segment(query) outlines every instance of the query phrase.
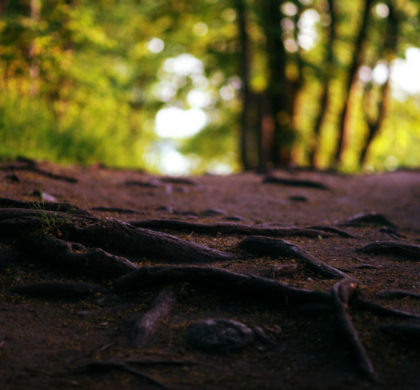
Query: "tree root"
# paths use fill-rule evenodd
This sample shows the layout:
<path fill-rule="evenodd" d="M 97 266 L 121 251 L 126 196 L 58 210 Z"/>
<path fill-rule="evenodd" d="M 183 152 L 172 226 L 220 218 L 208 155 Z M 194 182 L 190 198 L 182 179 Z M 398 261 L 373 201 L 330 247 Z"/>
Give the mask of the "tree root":
<path fill-rule="evenodd" d="M 309 266 L 316 271 L 325 276 L 331 278 L 346 278 L 347 274 L 334 267 L 322 262 L 297 246 L 285 240 L 275 239 L 259 236 L 250 236 L 239 243 L 239 247 L 247 250 L 256 253 L 274 256 L 283 256 L 295 258 L 299 261 Z"/>
<path fill-rule="evenodd" d="M 115 250 L 124 255 L 140 258 L 144 256 L 168 262 L 205 262 L 222 261 L 232 259 L 233 255 L 184 240 L 168 234 L 135 227 L 127 223 L 114 219 L 100 220 L 94 217 L 68 214 L 43 210 L 13 209 L 0 209 L 0 232 L 7 236 L 14 236 L 43 228 L 58 230 L 63 234 L 67 235 L 71 240 L 86 243 L 109 250 Z"/>
<path fill-rule="evenodd" d="M 124 362 L 130 364 L 135 364 L 145 366 L 161 365 L 170 366 L 190 366 L 199 364 L 198 362 L 194 361 L 175 360 L 163 359 L 125 359 Z"/>
<path fill-rule="evenodd" d="M 342 279 L 333 286 L 332 294 L 338 317 L 340 327 L 354 353 L 358 364 L 361 370 L 368 379 L 374 382 L 378 382 L 378 377 L 375 371 L 372 363 L 365 349 L 353 324 L 349 313 L 348 312 L 348 304 L 351 296 L 355 294 L 358 288 L 357 284 L 354 280 L 346 279 Z"/>
<path fill-rule="evenodd" d="M 86 242 L 110 250 L 115 250 L 124 255 L 130 256 L 135 258 L 146 257 L 167 262 L 178 262 L 182 263 L 193 262 L 202 263 L 228 260 L 233 258 L 232 254 L 227 253 L 198 244 L 184 240 L 168 234 L 135 227 L 127 223 L 112 219 L 95 222 L 78 227 L 71 225 L 66 229 L 70 237 L 74 237 L 76 241 Z"/>
<path fill-rule="evenodd" d="M 136 186 L 146 188 L 156 188 L 161 187 L 161 185 L 157 180 L 143 181 L 132 181 L 128 180 L 130 181 L 125 181 L 123 184 L 127 186 Z"/>
<path fill-rule="evenodd" d="M 403 298 L 407 297 L 415 299 L 420 299 L 420 294 L 409 291 L 401 290 L 383 290 L 376 292 L 376 296 L 383 298 L 393 299 L 396 298 Z"/>
<path fill-rule="evenodd" d="M 409 259 L 412 259 L 418 261 L 420 260 L 420 245 L 411 244 L 394 241 L 376 241 L 361 248 L 357 249 L 357 252 L 366 253 L 371 253 L 378 254 L 376 253 L 385 254 L 392 253 L 405 256 Z"/>
<path fill-rule="evenodd" d="M 310 228 L 288 227 L 275 227 L 275 228 L 255 226 L 243 224 L 229 223 L 218 223 L 212 224 L 188 222 L 174 219 L 151 219 L 153 220 L 131 221 L 130 224 L 137 227 L 141 227 L 159 230 L 160 229 L 167 229 L 181 231 L 191 231 L 208 234 L 219 233 L 229 234 L 250 235 L 284 236 L 295 236 L 318 237 L 321 235 L 328 237 L 332 235 Z"/>
<path fill-rule="evenodd" d="M 87 211 L 82 209 L 77 206 L 68 203 L 56 202 L 34 202 L 20 201 L 8 198 L 0 198 L 0 208 L 15 208 L 33 210 L 39 210 L 58 211 L 63 213 L 67 213 L 83 215 L 87 216 L 91 214 Z"/>
<path fill-rule="evenodd" d="M 388 218 L 381 214 L 375 213 L 374 211 L 370 213 L 363 213 L 357 214 L 350 218 L 342 222 L 337 223 L 342 226 L 353 226 L 374 225 L 387 226 L 392 228 L 396 228 L 396 225 L 391 222 Z"/>
<path fill-rule="evenodd" d="M 190 283 L 200 287 L 205 286 L 224 291 L 237 293 L 243 296 L 261 297 L 265 300 L 274 301 L 280 304 L 292 302 L 331 302 L 331 298 L 328 293 L 292 287 L 286 284 L 266 278 L 233 272 L 218 268 L 210 267 L 186 266 L 153 266 L 149 267 L 141 267 L 136 271 L 122 277 L 116 282 L 115 287 L 117 291 L 134 291 L 158 285 L 169 285 L 177 283 Z"/>
<path fill-rule="evenodd" d="M 28 171 L 33 172 L 48 178 L 60 181 L 71 183 L 77 183 L 78 181 L 76 178 L 64 175 L 56 174 L 45 170 L 41 168 L 35 163 L 31 164 L 23 164 L 25 165 L 17 164 L 12 164 L 4 165 L 0 166 L 0 170 L 7 171 Z"/>
<path fill-rule="evenodd" d="M 133 209 L 129 209 L 113 207 L 94 207 L 90 209 L 94 211 L 114 212 L 125 214 L 137 214 L 141 213 L 141 211 Z"/>
<path fill-rule="evenodd" d="M 124 362 L 114 361 L 95 361 L 87 364 L 82 367 L 79 371 L 85 372 L 92 371 L 108 371 L 116 369 L 127 372 L 146 380 L 151 383 L 163 389 L 169 389 L 166 385 L 147 374 L 131 367 Z"/>
<path fill-rule="evenodd" d="M 358 238 L 358 237 L 344 230 L 331 226 L 309 226 L 308 229 L 319 230 L 325 232 L 329 232 L 334 233 L 337 235 L 348 238 Z"/>
<path fill-rule="evenodd" d="M 388 308 L 371 301 L 357 297 L 356 299 L 352 300 L 351 304 L 355 307 L 361 309 L 368 310 L 376 314 L 384 316 L 391 316 L 395 317 L 400 318 L 420 319 L 420 315 L 415 314 L 404 311 Z"/>
<path fill-rule="evenodd" d="M 171 291 L 165 290 L 160 292 L 153 302 L 150 309 L 136 320 L 132 330 L 131 340 L 134 347 L 139 348 L 145 347 L 156 332 L 159 326 L 172 309 L 176 301 L 175 294 Z"/>
<path fill-rule="evenodd" d="M 40 282 L 42 283 L 37 283 L 20 286 L 17 286 L 11 289 L 12 292 L 35 297 L 53 299 L 80 299 L 98 293 L 108 292 L 108 290 L 102 286 L 90 283 L 76 282 Z"/>
<path fill-rule="evenodd" d="M 267 175 L 263 180 L 262 182 L 264 183 L 279 184 L 283 185 L 292 186 L 312 188 L 324 190 L 329 190 L 329 187 L 322 183 L 310 180 L 293 178 L 284 178 L 271 175 Z"/>
<path fill-rule="evenodd" d="M 196 182 L 192 180 L 187 178 L 175 177 L 168 176 L 166 177 L 160 177 L 159 180 L 160 182 L 174 184 L 187 185 L 191 186 L 195 186 L 196 184 Z"/>
<path fill-rule="evenodd" d="M 37 257 L 41 262 L 54 265 L 72 272 L 83 273 L 81 274 L 89 273 L 95 276 L 102 275 L 113 278 L 119 277 L 137 269 L 137 266 L 125 258 L 110 254 L 99 248 L 89 248 L 81 244 L 65 241 L 54 237 L 44 236 L 29 236 L 21 240 L 22 246 L 24 250 Z"/>

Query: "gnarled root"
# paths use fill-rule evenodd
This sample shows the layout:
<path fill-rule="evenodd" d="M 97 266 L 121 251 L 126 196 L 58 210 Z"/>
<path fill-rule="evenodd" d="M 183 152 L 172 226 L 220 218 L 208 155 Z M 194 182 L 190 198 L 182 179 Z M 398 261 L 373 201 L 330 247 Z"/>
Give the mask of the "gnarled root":
<path fill-rule="evenodd" d="M 358 288 L 357 282 L 352 279 L 342 279 L 333 286 L 332 292 L 333 300 L 335 304 L 337 314 L 340 327 L 348 342 L 357 360 L 359 367 L 368 379 L 374 382 L 378 382 L 378 377 L 375 371 L 372 363 L 359 337 L 358 333 L 353 324 L 349 313 L 348 312 L 348 304 L 350 299 L 356 292 Z"/>
<path fill-rule="evenodd" d="M 309 266 L 313 269 L 325 276 L 331 278 L 344 278 L 348 275 L 334 267 L 322 262 L 297 246 L 287 241 L 258 236 L 251 236 L 240 242 L 239 246 L 244 249 L 248 250 L 255 253 L 277 256 L 283 256 L 292 257 Z"/>
<path fill-rule="evenodd" d="M 119 291 L 128 291 L 139 290 L 158 285 L 168 285 L 176 283 L 183 283 L 187 282 L 193 284 L 198 287 L 207 286 L 221 291 L 235 293 L 248 296 L 259 297 L 267 301 L 275 302 L 281 304 L 296 302 L 300 303 L 307 302 L 324 302 L 331 303 L 331 298 L 328 293 L 292 287 L 286 284 L 266 278 L 233 272 L 218 268 L 212 267 L 184 266 L 153 266 L 149 267 L 142 267 L 135 271 L 121 278 L 116 282 L 115 287 Z"/>
<path fill-rule="evenodd" d="M 157 330 L 159 326 L 172 309 L 172 308 L 176 301 L 175 294 L 171 291 L 165 290 L 160 292 L 153 302 L 150 309 L 139 317 L 136 321 L 132 329 L 131 340 L 134 347 L 139 348 L 143 347 L 148 344 L 148 343 Z"/>

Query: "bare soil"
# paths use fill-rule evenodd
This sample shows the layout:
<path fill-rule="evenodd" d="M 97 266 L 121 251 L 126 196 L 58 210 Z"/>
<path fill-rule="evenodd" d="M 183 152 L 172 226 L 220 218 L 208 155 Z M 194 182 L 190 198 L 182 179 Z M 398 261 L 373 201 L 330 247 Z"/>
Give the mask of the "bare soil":
<path fill-rule="evenodd" d="M 61 167 L 46 163 L 18 161 L 0 165 L 0 238 L 0 388 L 4 390 L 35 389 L 158 389 L 159 385 L 124 368 L 138 370 L 170 389 L 420 389 L 420 351 L 418 334 L 393 336 L 381 330 L 381 326 L 405 323 L 420 324 L 419 320 L 380 314 L 344 300 L 344 305 L 379 378 L 379 383 L 373 383 L 360 368 L 357 354 L 344 334 L 334 305 L 320 305 L 283 299 L 270 299 L 249 291 L 179 280 L 139 286 L 138 290 L 127 292 L 114 289 L 117 279 L 104 276 L 101 271 L 86 273 L 77 267 L 71 271 L 54 266 L 62 254 L 44 256 L 30 247 L 28 237 L 51 237 L 104 249 L 114 256 L 126 257 L 137 267 L 161 265 L 214 267 L 244 275 L 252 275 L 330 296 L 339 278 L 327 277 L 297 255 L 284 253 L 278 255 L 245 250 L 239 243 L 251 235 L 287 240 L 310 257 L 344 273 L 359 283 L 357 295 L 386 307 L 420 315 L 420 301 L 414 296 L 389 298 L 375 294 L 383 290 L 402 290 L 420 294 L 418 246 L 420 242 L 420 173 L 413 170 L 362 176 L 345 176 L 331 173 L 300 171 L 275 171 L 273 176 L 289 180 L 277 182 L 254 173 L 225 176 L 207 175 L 180 180 L 160 177 L 138 171 L 93 167 Z M 180 250 L 152 240 L 141 251 L 135 246 L 107 242 L 105 235 L 101 245 L 92 245 L 86 236 L 69 233 L 71 226 L 80 230 L 97 220 L 104 230 L 110 219 L 127 222 L 132 230 L 150 220 L 161 220 L 149 229 L 181 238 L 182 242 L 200 244 L 212 251 L 229 255 L 204 262 L 207 256 L 183 262 Z M 194 349 L 185 342 L 189 325 L 210 318 L 223 318 L 262 328 L 271 343 L 258 340 L 239 351 L 222 353 L 208 353 Z M 132 329 L 141 314 L 147 312 L 162 289 L 172 290 L 177 300 L 159 321 L 151 339 L 140 347 L 131 344 Z M 95 283 L 106 289 L 68 299 L 56 295 L 32 296 L 19 293 L 13 288 L 34 283 L 53 281 Z M 415 248 L 408 253 L 391 250 L 367 253 L 355 251 L 376 241 L 410 244 Z M 381 219 L 341 225 L 358 214 L 375 212 L 392 224 Z M 168 224 L 167 219 L 207 225 L 213 228 L 184 227 Z M 47 212 L 47 206 L 54 202 L 69 204 Z M 225 227 L 233 224 L 247 227 L 242 233 Z M 349 233 L 353 238 L 326 230 L 325 226 Z M 279 233 L 286 227 L 301 228 L 297 233 Z M 78 216 L 75 206 L 90 213 L 88 217 Z M 95 362 L 112 362 L 98 370 Z M 9 200 L 30 202 L 15 206 Z M 85 253 L 81 247 L 73 253 Z M 282 270 L 281 264 L 293 264 Z M 247 234 L 249 228 L 259 228 Z"/>

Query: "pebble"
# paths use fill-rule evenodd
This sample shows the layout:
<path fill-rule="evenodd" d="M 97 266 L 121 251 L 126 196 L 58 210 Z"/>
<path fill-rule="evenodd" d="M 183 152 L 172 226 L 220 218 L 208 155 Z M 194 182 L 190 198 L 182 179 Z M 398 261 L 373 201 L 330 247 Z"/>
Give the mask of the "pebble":
<path fill-rule="evenodd" d="M 205 352 L 221 352 L 223 353 L 241 350 L 255 340 L 255 334 L 253 330 L 244 324 L 238 321 L 223 319 L 207 319 L 190 327 L 187 333 L 186 340 L 190 346 Z"/>

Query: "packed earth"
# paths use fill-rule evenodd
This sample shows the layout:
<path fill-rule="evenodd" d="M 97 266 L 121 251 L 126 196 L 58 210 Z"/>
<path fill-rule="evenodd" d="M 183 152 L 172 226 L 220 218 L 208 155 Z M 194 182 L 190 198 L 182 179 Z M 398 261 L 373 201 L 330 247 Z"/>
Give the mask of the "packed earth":
<path fill-rule="evenodd" d="M 100 165 L 90 167 L 62 166 L 21 158 L 0 164 L 0 388 L 4 390 L 35 389 L 312 389 L 420 389 L 420 172 L 413 170 L 358 176 L 300 170 L 248 173 L 226 176 L 174 177 L 156 176 L 141 171 L 113 169 Z"/>

